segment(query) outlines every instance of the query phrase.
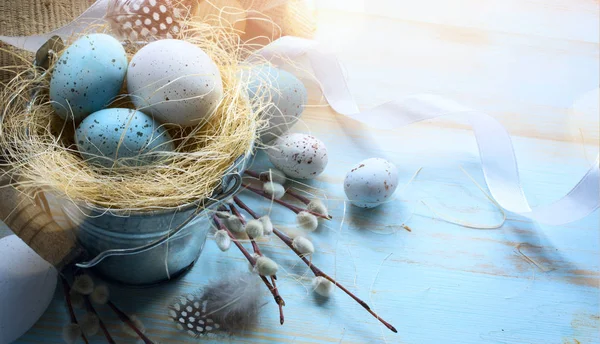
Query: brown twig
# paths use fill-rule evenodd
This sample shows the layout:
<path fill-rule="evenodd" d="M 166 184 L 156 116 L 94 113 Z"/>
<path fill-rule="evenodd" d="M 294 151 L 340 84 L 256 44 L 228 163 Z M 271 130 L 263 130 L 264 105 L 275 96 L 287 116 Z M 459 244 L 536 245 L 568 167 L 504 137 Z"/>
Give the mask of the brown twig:
<path fill-rule="evenodd" d="M 303 203 L 307 205 L 312 201 L 306 197 L 301 195 L 290 189 L 286 189 L 286 194 L 287 194 L 297 199 Z"/>
<path fill-rule="evenodd" d="M 98 317 L 99 323 L 99 325 L 104 334 L 106 338 L 108 343 L 112 344 L 116 344 L 116 343 L 108 331 L 104 323 L 101 319 L 90 301 L 88 296 L 87 295 L 83 295 L 84 302 L 86 307 L 87 311 L 92 313 Z"/>
<path fill-rule="evenodd" d="M 274 228 L 273 233 L 288 246 L 291 250 L 295 252 L 300 259 L 309 267 L 315 276 L 324 278 L 328 280 L 343 291 L 352 298 L 384 325 L 393 332 L 397 333 L 396 328 L 380 317 L 372 310 L 368 304 L 359 298 L 334 279 L 315 266 L 298 251 L 294 248 L 292 239 L 282 232 Z M 235 203 L 253 217 L 257 219 L 258 215 L 236 196 L 234 196 Z"/>
<path fill-rule="evenodd" d="M 279 297 L 279 298 L 281 302 L 278 302 L 279 311 L 280 317 L 280 324 L 283 325 L 284 323 L 284 319 L 283 306 L 285 306 L 285 303 L 281 297 Z M 274 289 L 277 293 L 279 295 L 276 283 L 276 279 L 275 276 L 271 276 L 271 280 Z"/>
<path fill-rule="evenodd" d="M 234 243 L 246 258 L 252 266 L 256 266 L 256 261 L 248 251 L 239 243 L 237 239 L 223 223 L 218 217 L 217 214 L 213 215 L 213 220 L 218 228 L 222 230 L 225 230 Z"/>
<path fill-rule="evenodd" d="M 137 327 L 133 321 L 113 303 L 110 301 L 108 301 L 107 304 L 113 311 L 118 317 L 121 321 L 131 328 L 146 344 L 153 344 L 153 342 L 143 333 Z"/>
<path fill-rule="evenodd" d="M 293 211 L 297 214 L 304 211 L 309 213 L 313 215 L 327 220 L 331 220 L 333 218 L 330 216 L 326 216 L 322 214 L 305 209 L 296 206 L 288 203 L 282 200 L 272 198 L 272 197 L 263 191 L 253 187 L 246 184 L 241 184 L 244 188 L 253 192 L 267 199 L 272 200 L 277 203 L 284 206 Z"/>
<path fill-rule="evenodd" d="M 99 321 L 99 325 L 103 332 L 108 342 L 108 343 L 113 344 L 117 344 L 116 343 L 108 331 L 104 323 L 99 316 L 97 312 L 90 301 L 88 295 L 81 295 L 84 301 L 84 305 L 85 305 L 87 311 L 93 313 L 97 317 Z M 79 269 L 75 269 L 73 266 L 73 275 L 76 277 L 83 274 L 83 272 Z"/>
<path fill-rule="evenodd" d="M 245 170 L 244 173 L 263 182 L 270 181 L 270 179 L 268 178 L 262 177 L 262 175 L 257 172 L 250 170 Z"/>
<path fill-rule="evenodd" d="M 264 174 L 260 174 L 254 171 L 248 170 L 245 171 L 246 174 L 263 182 L 271 181 L 270 178 L 269 174 L 265 173 Z M 286 194 L 287 194 L 297 199 L 303 203 L 307 205 L 312 201 L 306 197 L 303 196 L 290 189 L 286 189 Z"/>
<path fill-rule="evenodd" d="M 253 249 L 254 253 L 255 253 L 260 256 L 264 256 L 263 255 L 256 241 L 252 236 L 247 233 L 246 233 L 251 242 Z M 243 225 L 247 224 L 246 223 L 245 219 L 234 204 L 230 204 L 230 208 L 233 214 L 236 215 Z M 278 290 L 273 280 L 277 280 L 277 275 L 272 275 L 274 276 L 270 276 L 272 281 L 273 281 L 273 287 L 276 293 L 279 295 Z M 285 305 L 285 301 L 284 303 L 282 298 L 281 301 L 283 302 L 283 306 Z M 281 317 L 283 317 L 283 314 L 281 313 Z"/>
<path fill-rule="evenodd" d="M 71 302 L 70 293 L 70 288 L 69 284 L 65 278 L 61 275 L 60 274 L 60 278 L 62 282 L 63 290 L 71 322 L 73 324 L 78 324 L 74 310 Z M 88 344 L 89 343 L 85 335 L 82 330 L 81 336 L 84 342 L 84 343 Z"/>
<path fill-rule="evenodd" d="M 213 220 L 219 229 L 225 230 L 233 242 L 238 248 L 246 258 L 253 267 L 256 265 L 256 260 L 244 247 L 229 230 L 218 217 L 217 215 L 213 215 Z M 262 280 L 269 290 L 273 296 L 275 301 L 278 305 L 280 309 L 280 321 L 283 325 L 283 314 L 282 308 L 285 304 L 285 302 L 279 293 L 276 287 L 263 275 L 259 275 Z M 245 221 L 241 217 L 240 218 L 241 221 Z M 273 277 L 271 281 L 274 281 Z"/>

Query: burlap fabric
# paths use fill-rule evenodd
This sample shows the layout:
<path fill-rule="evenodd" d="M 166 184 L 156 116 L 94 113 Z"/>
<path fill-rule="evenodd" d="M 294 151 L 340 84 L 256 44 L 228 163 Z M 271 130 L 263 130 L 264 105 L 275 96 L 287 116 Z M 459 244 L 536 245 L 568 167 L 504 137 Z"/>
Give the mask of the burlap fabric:
<path fill-rule="evenodd" d="M 0 0 L 0 35 L 13 36 L 30 35 L 47 32 L 67 24 L 80 14 L 92 4 L 95 0 Z M 18 64 L 19 60 L 15 56 L 4 51 L 0 51 L 0 66 L 6 66 Z M 0 82 L 6 82 L 11 76 L 7 73 L 0 73 Z M 10 46 L 0 43 L 1 50 L 7 49 L 14 51 Z"/>

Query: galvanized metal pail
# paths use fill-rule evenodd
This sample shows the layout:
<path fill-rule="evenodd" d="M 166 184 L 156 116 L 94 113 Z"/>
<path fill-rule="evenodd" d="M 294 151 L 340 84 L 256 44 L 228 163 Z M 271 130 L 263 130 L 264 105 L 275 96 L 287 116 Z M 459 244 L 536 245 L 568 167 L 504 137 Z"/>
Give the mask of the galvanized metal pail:
<path fill-rule="evenodd" d="M 89 261 L 76 264 L 80 268 L 91 268 L 110 280 L 132 285 L 145 285 L 158 283 L 175 277 L 194 264 L 202 251 L 211 225 L 211 217 L 209 211 L 237 192 L 241 185 L 241 176 L 249 155 L 240 157 L 235 165 L 236 169 L 227 173 L 222 182 L 222 186 L 216 190 L 212 197 L 185 205 L 174 209 L 127 213 L 111 211 L 104 209 L 78 205 L 68 202 L 63 205 L 63 210 L 71 222 L 78 240 L 93 258 Z"/>
<path fill-rule="evenodd" d="M 210 197 L 174 209 L 138 212 L 122 212 L 68 202 L 62 202 L 61 206 L 75 233 L 79 242 L 94 258 L 89 261 L 75 264 L 81 268 L 92 268 L 109 279 L 130 285 L 145 285 L 158 283 L 172 278 L 184 271 L 196 261 L 203 249 L 211 225 L 209 211 L 239 191 L 242 183 L 241 175 L 249 163 L 254 151 L 253 142 L 247 152 L 239 157 L 225 173 L 220 187 Z M 35 66 L 42 66 L 49 46 L 44 45 L 36 55 Z M 41 89 L 38 85 L 31 89 L 32 100 Z M 31 101 L 25 110 L 29 111 Z"/>

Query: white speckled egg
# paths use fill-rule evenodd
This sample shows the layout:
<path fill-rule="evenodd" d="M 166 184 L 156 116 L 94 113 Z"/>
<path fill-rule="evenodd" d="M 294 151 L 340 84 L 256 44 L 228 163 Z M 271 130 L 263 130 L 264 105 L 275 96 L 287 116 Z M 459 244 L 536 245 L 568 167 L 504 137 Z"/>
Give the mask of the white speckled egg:
<path fill-rule="evenodd" d="M 127 77 L 127 86 L 133 102 L 138 109 L 152 115 L 163 123 L 172 123 L 184 126 L 197 125 L 208 116 L 212 114 L 219 104 L 223 95 L 223 85 L 218 67 L 203 50 L 191 43 L 182 40 L 166 39 L 153 42 L 140 49 L 133 57 L 129 65 Z"/>
<path fill-rule="evenodd" d="M 271 162 L 280 170 L 290 177 L 304 179 L 310 179 L 314 178 L 323 172 L 328 162 L 328 158 L 327 149 L 323 142 L 313 136 L 300 133 L 291 133 L 283 136 L 275 140 L 272 145 L 267 149 L 267 153 Z"/>
<path fill-rule="evenodd" d="M 174 150 L 174 146 L 168 133 L 160 124 L 151 117 L 139 111 L 117 108 L 111 108 L 98 111 L 85 118 L 79 125 L 76 131 L 76 143 L 80 153 L 87 162 L 105 167 L 112 167 L 115 162 L 128 166 L 134 166 L 152 163 L 158 159 L 161 152 L 170 152 Z"/>
<path fill-rule="evenodd" d="M 290 127 L 295 124 L 301 115 L 307 102 L 307 91 L 302 82 L 292 74 L 286 71 L 278 69 L 269 65 L 259 65 L 243 73 L 243 77 L 248 79 L 243 81 L 247 83 L 248 91 L 251 100 L 256 99 L 263 102 L 270 101 L 271 105 L 262 110 L 261 116 L 268 121 L 268 127 L 260 132 L 260 140 L 264 143 L 271 141 L 287 132 Z"/>
<path fill-rule="evenodd" d="M 127 57 L 123 46 L 114 38 L 105 34 L 89 34 L 78 39 L 64 51 L 56 63 L 52 75 L 50 83 L 50 99 L 57 114 L 63 119 L 72 118 L 78 123 L 86 116 L 105 107 L 117 96 L 122 86 L 127 71 Z"/>
<path fill-rule="evenodd" d="M 389 201 L 398 184 L 398 174 L 396 166 L 385 159 L 377 158 L 371 158 L 360 162 L 347 173 L 344 183 L 344 189 L 348 199 L 356 206 L 366 208 L 373 208 L 384 202 Z"/>
<path fill-rule="evenodd" d="M 52 300 L 56 286 L 58 274 L 56 269 L 39 256 L 16 235 L 12 235 L 0 239 L 0 343 L 10 343 L 16 340 L 31 328 L 45 311 Z"/>

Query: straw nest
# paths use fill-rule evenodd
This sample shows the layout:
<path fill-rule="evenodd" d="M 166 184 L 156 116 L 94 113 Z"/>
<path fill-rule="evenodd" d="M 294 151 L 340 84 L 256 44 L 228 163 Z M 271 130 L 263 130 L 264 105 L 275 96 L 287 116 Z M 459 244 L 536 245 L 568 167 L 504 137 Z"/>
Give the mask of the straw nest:
<path fill-rule="evenodd" d="M 188 25 L 182 39 L 197 45 L 207 53 L 219 67 L 224 85 L 224 96 L 216 111 L 202 124 L 194 128 L 168 127 L 177 149 L 153 165 L 134 167 L 114 167 L 109 169 L 93 166 L 82 159 L 74 143 L 74 122 L 61 120 L 53 111 L 48 94 L 53 62 L 47 72 L 36 68 L 30 60 L 26 66 L 5 67 L 16 74 L 1 92 L 0 101 L 2 108 L 0 127 L 0 144 L 10 173 L 19 188 L 49 191 L 75 202 L 108 209 L 143 210 L 171 208 L 210 197 L 237 158 L 247 152 L 253 144 L 258 129 L 263 125 L 258 116 L 261 109 L 269 103 L 264 99 L 248 99 L 246 86 L 238 76 L 244 66 L 241 62 L 247 53 L 240 44 L 238 35 L 227 30 L 197 23 Z M 115 100 L 109 107 L 131 107 L 125 95 Z M 132 55 L 141 47 L 127 46 L 128 54 Z"/>

